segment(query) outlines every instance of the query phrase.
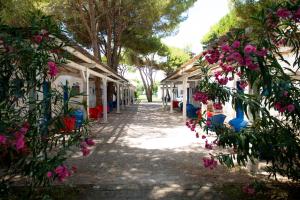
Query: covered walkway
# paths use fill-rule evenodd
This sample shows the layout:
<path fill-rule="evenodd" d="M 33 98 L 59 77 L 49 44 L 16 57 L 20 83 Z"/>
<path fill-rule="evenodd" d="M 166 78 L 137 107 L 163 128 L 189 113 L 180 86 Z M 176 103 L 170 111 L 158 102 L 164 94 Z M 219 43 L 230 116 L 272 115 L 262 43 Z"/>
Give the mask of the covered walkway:
<path fill-rule="evenodd" d="M 249 181 L 249 176 L 243 171 L 236 172 L 230 171 L 223 166 L 219 166 L 213 170 L 204 168 L 202 162 L 202 157 L 207 155 L 212 151 L 218 150 L 208 150 L 204 148 L 204 141 L 201 137 L 197 139 L 193 133 L 187 128 L 182 125 L 182 117 L 180 113 L 175 113 L 171 114 L 162 110 L 160 102 L 154 103 L 142 103 L 126 107 L 126 110 L 121 114 L 112 113 L 109 117 L 108 124 L 104 124 L 95 123 L 92 127 L 93 136 L 97 144 L 87 158 L 83 158 L 80 152 L 74 154 L 68 163 L 78 167 L 78 171 L 76 175 L 70 178 L 69 183 L 76 185 L 83 185 L 87 187 L 82 193 L 85 199 L 107 199 L 111 200 L 130 199 L 206 199 L 224 199 L 223 193 L 216 192 L 216 188 L 220 187 L 225 184 L 236 183 L 243 183 Z"/>

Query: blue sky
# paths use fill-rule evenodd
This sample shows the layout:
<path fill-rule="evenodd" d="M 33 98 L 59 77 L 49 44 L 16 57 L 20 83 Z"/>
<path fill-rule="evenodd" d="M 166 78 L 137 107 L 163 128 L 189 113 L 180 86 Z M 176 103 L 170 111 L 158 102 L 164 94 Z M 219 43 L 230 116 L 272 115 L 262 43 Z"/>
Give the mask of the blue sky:
<path fill-rule="evenodd" d="M 200 53 L 201 49 L 202 49 L 200 41 L 203 36 L 209 31 L 210 27 L 216 23 L 225 15 L 229 12 L 228 4 L 228 0 L 198 0 L 194 5 L 188 12 L 188 19 L 180 24 L 178 28 L 178 32 L 176 35 L 169 37 L 163 39 L 163 42 L 170 46 L 178 47 L 181 48 L 185 48 L 186 46 L 190 46 L 193 52 L 197 54 Z"/>

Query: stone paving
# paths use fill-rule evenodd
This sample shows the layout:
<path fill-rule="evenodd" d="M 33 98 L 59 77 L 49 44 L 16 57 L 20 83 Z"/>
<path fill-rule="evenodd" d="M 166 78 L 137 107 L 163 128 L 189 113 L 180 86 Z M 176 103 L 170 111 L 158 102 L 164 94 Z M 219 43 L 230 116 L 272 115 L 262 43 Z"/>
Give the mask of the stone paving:
<path fill-rule="evenodd" d="M 194 134 L 185 126 L 178 111 L 170 115 L 169 111 L 163 110 L 160 103 L 143 103 L 129 106 L 119 114 L 113 113 L 109 114 L 108 124 L 93 123 L 91 128 L 96 144 L 91 153 L 88 157 L 82 157 L 80 152 L 75 153 L 69 160 L 69 164 L 78 166 L 78 172 L 68 180 L 69 184 L 90 186 L 84 192 L 79 199 L 106 199 L 111 200 L 132 199 L 136 200 L 155 199 L 227 199 L 222 193 L 216 191 L 215 188 L 224 184 L 236 182 L 243 183 L 249 181 L 249 176 L 243 170 L 235 171 L 230 171 L 222 166 L 218 166 L 215 170 L 210 170 L 203 167 L 202 162 L 202 157 L 217 150 L 208 150 L 204 149 L 204 140 L 195 138 Z"/>

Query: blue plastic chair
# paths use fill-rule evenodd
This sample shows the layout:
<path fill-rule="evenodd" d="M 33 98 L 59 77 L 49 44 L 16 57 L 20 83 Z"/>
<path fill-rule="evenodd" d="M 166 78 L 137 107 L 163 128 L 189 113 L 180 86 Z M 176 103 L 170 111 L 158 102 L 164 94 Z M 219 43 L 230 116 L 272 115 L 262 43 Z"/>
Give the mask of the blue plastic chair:
<path fill-rule="evenodd" d="M 207 119 L 210 121 L 211 121 L 211 125 L 209 126 L 208 127 L 209 130 L 213 131 L 218 127 L 223 126 L 226 116 L 227 115 L 222 114 L 218 114 L 213 116 Z"/>
<path fill-rule="evenodd" d="M 191 104 L 187 104 L 187 117 L 190 118 L 197 118 L 198 117 L 197 114 L 197 110 L 200 109 L 195 107 Z"/>

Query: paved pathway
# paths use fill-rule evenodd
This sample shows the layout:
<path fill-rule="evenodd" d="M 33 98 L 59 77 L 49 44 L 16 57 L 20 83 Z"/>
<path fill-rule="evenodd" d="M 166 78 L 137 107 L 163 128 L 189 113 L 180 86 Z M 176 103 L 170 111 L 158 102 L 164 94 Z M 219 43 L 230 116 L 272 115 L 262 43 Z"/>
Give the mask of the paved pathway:
<path fill-rule="evenodd" d="M 132 199 L 136 200 L 155 199 L 226 199 L 222 193 L 216 192 L 215 188 L 223 184 L 235 182 L 245 182 L 248 178 L 246 174 L 242 172 L 233 172 L 228 170 L 221 166 L 213 170 L 205 169 L 202 164 L 201 158 L 211 152 L 204 149 L 204 141 L 201 139 L 196 139 L 193 133 L 186 128 L 179 113 L 170 114 L 169 111 L 163 111 L 160 103 L 142 103 L 128 107 L 120 114 L 113 113 L 108 116 L 109 123 L 105 125 L 94 123 L 92 127 L 93 136 L 97 144 L 92 150 L 92 154 L 87 157 L 83 158 L 80 152 L 73 155 L 68 163 L 78 165 L 78 173 L 69 179 L 69 183 L 79 185 L 88 185 L 89 189 L 85 191 L 82 195 L 81 199 L 104 199 L 113 200 Z"/>

